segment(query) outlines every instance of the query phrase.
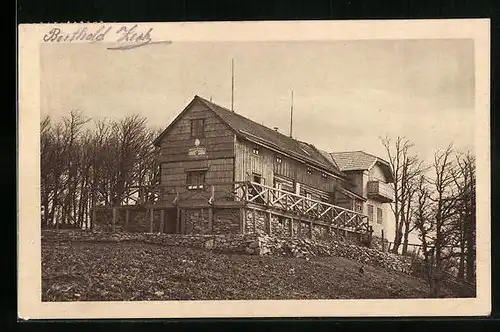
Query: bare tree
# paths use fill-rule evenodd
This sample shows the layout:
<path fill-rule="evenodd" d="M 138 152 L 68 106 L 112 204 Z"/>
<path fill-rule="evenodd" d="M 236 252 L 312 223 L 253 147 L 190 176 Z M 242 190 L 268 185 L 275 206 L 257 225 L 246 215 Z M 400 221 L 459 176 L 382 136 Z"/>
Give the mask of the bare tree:
<path fill-rule="evenodd" d="M 456 233 L 456 208 L 460 197 L 454 185 L 456 166 L 453 157 L 454 152 L 451 144 L 443 151 L 439 151 L 435 154 L 433 166 L 434 176 L 431 182 L 433 193 L 430 198 L 434 206 L 432 216 L 432 220 L 435 231 L 433 240 L 434 248 L 434 260 L 433 281 L 430 293 L 433 298 L 439 296 L 442 283 L 445 277 L 446 267 L 446 261 L 455 256 L 453 241 Z"/>
<path fill-rule="evenodd" d="M 395 219 L 395 233 L 394 244 L 392 250 L 395 254 L 399 252 L 399 248 L 403 241 L 403 254 L 406 254 L 408 246 L 408 238 L 410 233 L 414 228 L 411 223 L 412 204 L 416 190 L 418 178 L 424 172 L 423 162 L 415 155 L 411 154 L 412 143 L 404 137 L 398 137 L 394 142 L 387 136 L 381 140 L 386 150 L 390 165 L 394 175 L 394 181 L 392 185 L 394 194 L 394 202 L 391 206 Z"/>
<path fill-rule="evenodd" d="M 123 204 L 130 187 L 136 185 L 149 185 L 156 184 L 159 178 L 159 153 L 152 143 L 159 133 L 159 129 L 151 129 L 146 126 L 146 119 L 137 115 L 127 117 L 121 120 L 95 120 L 89 128 L 89 119 L 85 118 L 81 112 L 73 111 L 55 123 L 48 115 L 40 121 L 41 136 L 41 215 L 42 227 L 65 227 L 90 228 L 90 211 L 96 205 Z"/>
<path fill-rule="evenodd" d="M 457 278 L 471 282 L 475 279 L 475 235 L 476 221 L 475 210 L 476 206 L 475 199 L 475 194 L 476 190 L 475 185 L 475 157 L 469 152 L 456 155 L 456 172 L 453 174 L 455 185 L 457 189 L 458 200 L 456 209 L 457 217 L 457 230 L 460 253 L 459 260 L 459 268 Z"/>
<path fill-rule="evenodd" d="M 420 175 L 415 195 L 416 197 L 412 216 L 413 220 L 413 224 L 418 233 L 421 242 L 424 259 L 423 264 L 424 272 L 432 289 L 433 277 L 432 279 L 433 262 L 430 261 L 433 256 L 432 239 L 429 243 L 431 233 L 434 231 L 434 224 L 432 221 L 432 204 L 430 199 L 431 195 L 428 180 L 424 175 Z"/>

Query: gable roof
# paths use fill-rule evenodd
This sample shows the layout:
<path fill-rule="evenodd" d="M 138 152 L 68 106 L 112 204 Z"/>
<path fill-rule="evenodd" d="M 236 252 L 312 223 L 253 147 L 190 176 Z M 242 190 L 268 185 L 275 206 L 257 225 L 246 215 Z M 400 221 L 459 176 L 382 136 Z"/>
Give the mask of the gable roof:
<path fill-rule="evenodd" d="M 177 121 L 195 100 L 200 101 L 234 132 L 238 137 L 243 138 L 256 144 L 276 150 L 284 154 L 308 163 L 330 173 L 343 178 L 347 177 L 341 171 L 338 166 L 311 144 L 299 141 L 247 118 L 222 106 L 213 103 L 197 95 L 190 103 L 163 133 L 153 142 L 157 144 L 165 134 L 172 124 Z"/>
<path fill-rule="evenodd" d="M 363 151 L 349 151 L 345 152 L 335 152 L 330 154 L 335 161 L 339 167 L 341 171 L 357 171 L 370 170 L 377 164 L 381 167 L 385 174 L 387 178 L 388 182 L 394 181 L 392 171 L 389 163 L 383 159 Z"/>
<path fill-rule="evenodd" d="M 273 148 L 285 154 L 289 154 L 293 157 L 301 159 L 341 177 L 345 177 L 337 166 L 323 156 L 314 145 L 294 139 L 273 129 L 267 127 L 226 108 L 211 102 L 199 96 L 194 97 L 201 101 L 210 109 L 239 136 L 244 138 L 257 144 Z"/>

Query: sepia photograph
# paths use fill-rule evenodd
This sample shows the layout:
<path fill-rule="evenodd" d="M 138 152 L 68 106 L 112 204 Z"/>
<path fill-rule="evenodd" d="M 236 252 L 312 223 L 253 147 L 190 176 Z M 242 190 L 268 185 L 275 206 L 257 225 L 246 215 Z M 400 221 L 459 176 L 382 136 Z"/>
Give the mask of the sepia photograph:
<path fill-rule="evenodd" d="M 471 36 L 394 36 L 306 38 L 267 38 L 254 29 L 255 38 L 237 38 L 229 31 L 226 38 L 176 40 L 148 24 L 37 25 L 38 71 L 38 113 L 30 113 L 30 123 L 39 127 L 29 136 L 36 148 L 38 183 L 24 184 L 37 189 L 36 214 L 29 220 L 20 220 L 36 239 L 39 252 L 38 282 L 40 303 L 117 303 L 216 301 L 250 303 L 261 300 L 336 300 L 341 307 L 343 300 L 477 300 L 479 263 L 489 264 L 489 234 L 479 244 L 479 227 L 489 233 L 489 192 L 478 184 L 489 180 L 488 146 L 478 136 L 485 135 L 489 145 L 489 108 L 478 108 L 478 89 L 490 83 L 478 74 L 478 56 L 478 44 Z M 482 182 L 476 180 L 479 168 L 485 169 Z M 192 32 L 207 28 L 208 22 Z"/>

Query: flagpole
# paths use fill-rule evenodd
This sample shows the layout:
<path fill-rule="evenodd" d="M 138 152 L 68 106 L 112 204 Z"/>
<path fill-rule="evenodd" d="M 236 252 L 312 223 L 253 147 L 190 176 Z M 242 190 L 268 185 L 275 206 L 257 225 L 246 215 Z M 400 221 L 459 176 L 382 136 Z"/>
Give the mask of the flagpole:
<path fill-rule="evenodd" d="M 234 111 L 234 57 L 231 61 L 231 111 Z"/>
<path fill-rule="evenodd" d="M 293 88 L 291 91 L 291 101 L 290 118 L 290 130 L 289 135 L 292 139 L 293 129 Z"/>

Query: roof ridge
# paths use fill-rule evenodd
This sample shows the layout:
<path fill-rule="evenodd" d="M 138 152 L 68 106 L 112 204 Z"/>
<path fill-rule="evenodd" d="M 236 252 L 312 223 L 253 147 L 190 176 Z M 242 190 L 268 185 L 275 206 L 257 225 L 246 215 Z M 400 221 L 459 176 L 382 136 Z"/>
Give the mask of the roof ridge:
<path fill-rule="evenodd" d="M 350 151 L 341 151 L 337 152 L 333 151 L 335 152 L 330 152 L 330 154 L 338 154 L 351 153 L 358 152 L 367 153 L 362 150 L 352 150 Z"/>
<path fill-rule="evenodd" d="M 284 136 L 289 138 L 295 140 L 294 138 L 284 134 L 278 131 L 276 131 L 248 117 L 242 115 L 234 111 L 232 111 L 226 107 L 220 105 L 207 100 L 204 98 L 197 95 L 194 97 L 197 97 L 203 101 L 204 102 L 209 104 L 220 108 L 236 116 L 243 118 L 271 131 L 273 131 Z"/>

